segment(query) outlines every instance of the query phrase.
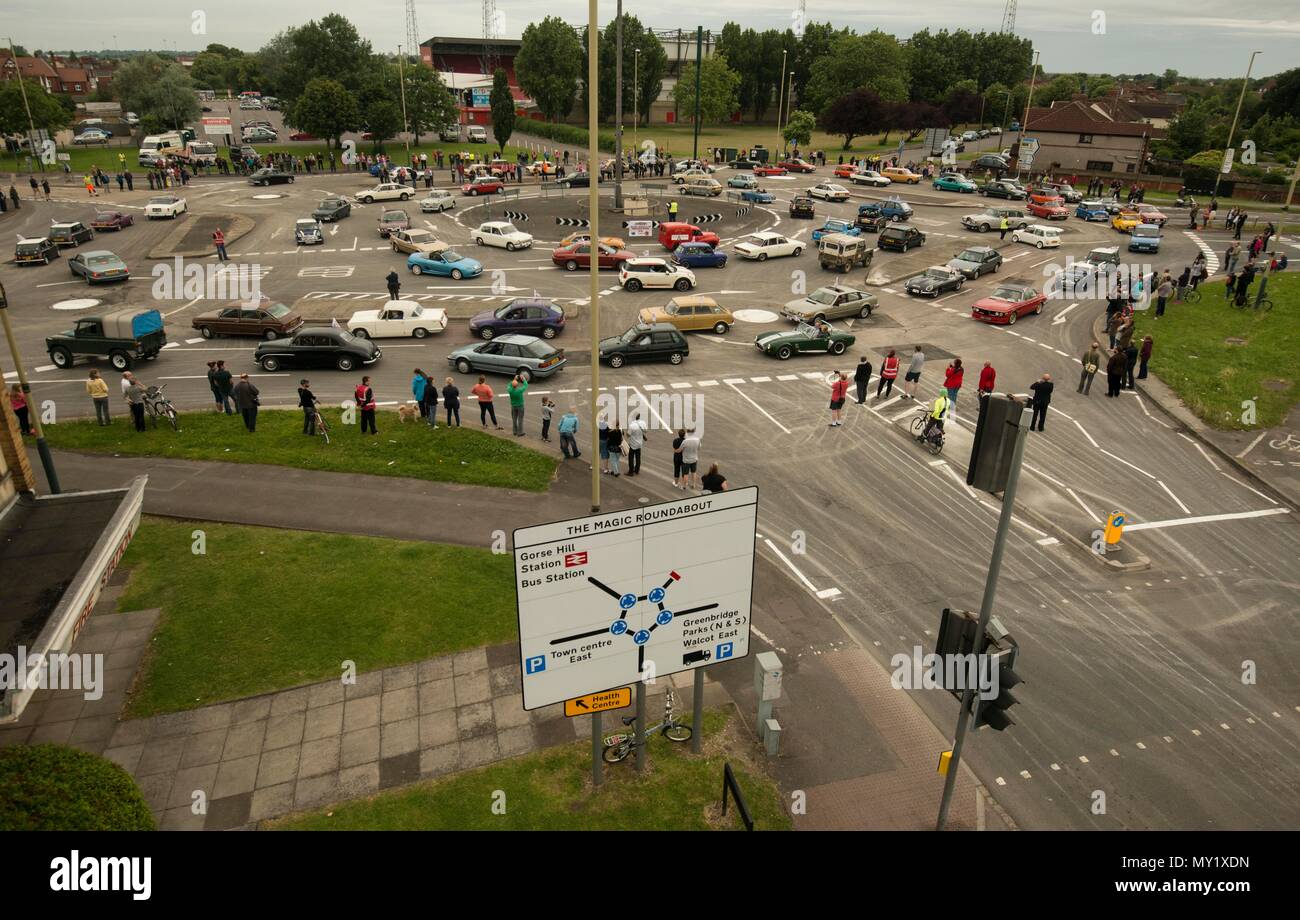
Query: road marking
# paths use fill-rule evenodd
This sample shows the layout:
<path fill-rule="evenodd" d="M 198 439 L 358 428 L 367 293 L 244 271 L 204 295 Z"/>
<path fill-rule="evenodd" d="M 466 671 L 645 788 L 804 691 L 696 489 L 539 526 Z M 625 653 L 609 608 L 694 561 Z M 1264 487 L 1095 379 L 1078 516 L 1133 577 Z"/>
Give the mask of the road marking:
<path fill-rule="evenodd" d="M 891 423 L 895 423 L 911 415 L 915 414 L 912 408 L 910 406 L 909 408 L 890 419 Z"/>
<path fill-rule="evenodd" d="M 751 404 L 785 433 L 790 434 L 791 432 L 746 394 L 739 389 L 732 380 L 726 380 L 725 382 L 732 387 L 733 391 Z"/>
<path fill-rule="evenodd" d="M 1265 437 L 1268 432 L 1264 431 L 1259 434 L 1244 450 L 1237 455 L 1237 459 L 1242 459 Z"/>
<path fill-rule="evenodd" d="M 42 365 L 34 367 L 35 372 L 46 372 L 57 369 L 55 365 Z M 16 371 L 13 376 L 17 376 Z M 6 378 L 10 375 L 6 374 Z"/>
<path fill-rule="evenodd" d="M 185 339 L 185 344 L 190 345 L 197 344 L 205 340 L 201 337 L 197 338 L 191 338 Z"/>
<path fill-rule="evenodd" d="M 1067 314 L 1068 314 L 1080 304 L 1076 303 L 1072 303 L 1057 313 L 1052 321 L 1052 325 L 1059 325 L 1065 323 Z"/>
<path fill-rule="evenodd" d="M 1156 480 L 1157 477 L 1138 467 L 1126 460 L 1104 449 L 1099 449 L 1105 454 L 1153 480 Z"/>
<path fill-rule="evenodd" d="M 675 390 L 678 389 L 687 389 L 691 388 L 692 384 L 688 382 L 675 382 L 670 384 L 671 388 Z M 645 389 L 649 390 L 648 384 Z"/>
<path fill-rule="evenodd" d="M 194 298 L 183 306 L 169 312 L 163 314 L 164 317 L 168 317 L 174 314 L 189 308 L 198 302 L 201 298 Z"/>
<path fill-rule="evenodd" d="M 777 378 L 778 381 L 796 381 L 800 379 L 798 375 L 790 374 L 785 375 L 778 375 Z"/>
<path fill-rule="evenodd" d="M 1268 501 L 1274 505 L 1280 504 L 1274 499 L 1262 492 L 1241 481 L 1234 478 L 1226 472 L 1220 470 L 1219 472 L 1231 481 L 1244 487 Z"/>
<path fill-rule="evenodd" d="M 745 378 L 725 378 L 723 381 L 725 384 L 733 386 L 747 382 Z"/>
<path fill-rule="evenodd" d="M 702 381 L 698 381 L 696 386 L 703 387 L 709 387 L 718 386 L 719 382 L 716 380 L 706 380 Z"/>
<path fill-rule="evenodd" d="M 1077 420 L 1073 420 L 1073 424 L 1075 424 L 1088 440 L 1094 448 L 1100 449 L 1099 445 Z"/>
<path fill-rule="evenodd" d="M 1190 510 L 1168 487 L 1163 481 L 1157 480 L 1158 485 L 1175 501 L 1184 512 L 1190 514 Z"/>
<path fill-rule="evenodd" d="M 1059 544 L 1059 540 L 1054 537 L 1048 537 L 1037 541 L 1036 542 L 1038 546 L 1047 546 Z"/>
<path fill-rule="evenodd" d="M 664 385 L 660 384 L 643 384 L 642 389 L 647 392 L 660 391 L 665 389 Z"/>
<path fill-rule="evenodd" d="M 1162 529 L 1178 526 L 1224 521 L 1256 518 L 1290 513 L 1290 508 L 1272 508 L 1245 512 L 1241 512 L 1199 516 L 1161 521 L 1146 522 L 1128 525 L 1125 530 L 1132 531 L 1155 529 Z"/>
<path fill-rule="evenodd" d="M 814 596 L 822 597 L 824 593 L 817 589 L 801 570 L 794 565 L 775 545 L 771 540 L 765 538 L 764 542 L 787 566 L 808 589 Z M 836 596 L 840 593 L 836 587 L 831 589 L 826 589 L 827 592 L 834 591 Z M 826 596 L 835 596 L 827 594 Z"/>
<path fill-rule="evenodd" d="M 755 383 L 760 383 L 771 382 L 771 378 L 766 376 L 759 376 L 750 378 L 750 382 Z"/>

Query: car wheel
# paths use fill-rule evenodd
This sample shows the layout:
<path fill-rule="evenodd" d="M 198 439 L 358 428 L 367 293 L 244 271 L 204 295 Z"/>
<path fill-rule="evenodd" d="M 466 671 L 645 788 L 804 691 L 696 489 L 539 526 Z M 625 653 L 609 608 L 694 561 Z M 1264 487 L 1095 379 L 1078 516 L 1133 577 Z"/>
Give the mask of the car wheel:
<path fill-rule="evenodd" d="M 962 277 L 958 282 L 955 289 L 956 292 L 960 292 L 965 282 L 965 277 Z"/>
<path fill-rule="evenodd" d="M 365 204 L 369 204 L 373 203 L 373 197 L 367 196 L 361 196 L 358 200 Z"/>
<path fill-rule="evenodd" d="M 719 322 L 713 326 L 713 332 L 718 335 L 723 335 L 728 332 L 729 326 L 724 322 Z"/>
<path fill-rule="evenodd" d="M 55 348 L 49 352 L 52 363 L 57 367 L 62 368 L 66 368 L 72 366 L 74 359 L 70 352 L 62 348 Z"/>
<path fill-rule="evenodd" d="M 398 252 L 399 250 L 397 245 L 394 241 L 394 243 L 392 243 L 392 249 L 394 252 Z"/>
<path fill-rule="evenodd" d="M 681 292 L 687 291 L 691 289 L 692 285 L 691 281 L 686 278 L 681 278 L 676 281 L 674 285 L 675 289 Z"/>
<path fill-rule="evenodd" d="M 673 365 L 680 365 L 682 362 L 684 357 L 682 353 L 678 352 L 674 352 L 669 355 L 669 363 Z"/>
<path fill-rule="evenodd" d="M 979 225 L 977 229 L 979 233 L 984 233 L 989 231 L 991 226 L 986 223 L 984 223 Z"/>
<path fill-rule="evenodd" d="M 470 197 L 476 197 L 478 193 L 476 189 L 471 189 L 469 193 Z"/>
<path fill-rule="evenodd" d="M 114 368 L 120 372 L 131 368 L 131 359 L 125 352 L 119 351 L 115 351 L 110 353 L 109 357 L 110 363 Z"/>
<path fill-rule="evenodd" d="M 566 270 L 571 272 L 576 271 L 579 266 L 576 260 L 568 260 L 564 266 Z"/>
<path fill-rule="evenodd" d="M 625 289 L 634 293 L 640 290 L 642 286 L 641 282 L 636 279 L 629 279 L 625 285 Z"/>
<path fill-rule="evenodd" d="M 369 338 L 369 334 L 367 330 L 363 328 L 358 328 L 353 330 L 350 330 L 351 334 L 360 339 L 365 339 Z"/>
<path fill-rule="evenodd" d="M 355 359 L 348 355 L 340 355 L 336 360 L 336 366 L 340 371 L 347 372 L 353 370 L 355 366 Z"/>
<path fill-rule="evenodd" d="M 457 359 L 456 367 L 458 372 L 462 374 L 470 374 L 472 371 L 472 366 L 469 361 L 463 358 Z"/>
<path fill-rule="evenodd" d="M 519 367 L 517 370 L 517 375 L 526 382 L 531 382 L 533 373 L 531 368 L 525 367 Z"/>
<path fill-rule="evenodd" d="M 609 362 L 611 368 L 618 368 L 624 365 L 624 357 L 618 354 L 610 355 Z"/>
<path fill-rule="evenodd" d="M 423 339 L 428 335 L 428 331 L 422 327 L 416 327 L 412 332 L 413 337 L 417 339 Z"/>
<path fill-rule="evenodd" d="M 864 319 L 869 318 L 872 312 L 872 307 L 869 305 L 865 305 L 858 313 L 859 318 L 863 318 Z"/>
<path fill-rule="evenodd" d="M 1042 314 L 1043 310 L 1043 304 L 1041 301 L 1036 307 L 1034 311 L 1036 315 Z"/>
<path fill-rule="evenodd" d="M 788 345 L 783 345 L 777 351 L 776 356 L 781 360 L 787 360 L 793 355 L 793 349 Z"/>
<path fill-rule="evenodd" d="M 411 273 L 418 276 L 422 274 L 422 268 L 417 264 L 412 264 L 409 266 Z"/>
<path fill-rule="evenodd" d="M 278 336 L 277 332 L 273 329 L 266 329 L 263 334 L 263 338 L 268 341 L 274 341 Z"/>
<path fill-rule="evenodd" d="M 1042 249 L 1044 248 L 1044 243 L 1041 240 L 1035 243 L 1037 249 Z"/>
<path fill-rule="evenodd" d="M 847 347 L 846 343 L 841 341 L 837 341 L 832 343 L 829 350 L 834 355 L 840 355 L 844 353 Z"/>
<path fill-rule="evenodd" d="M 1008 325 L 1014 325 L 1018 318 L 1018 314 L 1013 310 L 1009 315 L 1008 321 Z"/>
<path fill-rule="evenodd" d="M 801 256 L 802 249 L 801 247 L 796 247 L 791 254 L 796 257 Z"/>
<path fill-rule="evenodd" d="M 515 251 L 515 246 L 513 242 L 508 241 L 505 247 L 509 253 Z"/>
<path fill-rule="evenodd" d="M 766 261 L 768 257 L 766 253 L 759 253 L 757 257 L 757 261 L 762 262 Z"/>
<path fill-rule="evenodd" d="M 409 194 L 404 193 L 399 196 L 401 201 L 406 201 L 410 198 Z"/>
<path fill-rule="evenodd" d="M 481 246 L 485 245 L 482 237 L 477 236 L 473 238 L 477 246 Z"/>
<path fill-rule="evenodd" d="M 553 326 L 547 326 L 542 329 L 541 334 L 543 338 L 552 339 L 556 337 L 557 331 Z"/>
<path fill-rule="evenodd" d="M 495 337 L 495 329 L 489 326 L 481 329 L 479 333 L 480 337 L 484 340 L 490 340 Z"/>
<path fill-rule="evenodd" d="M 450 277 L 454 280 L 459 281 L 463 279 L 463 273 L 458 269 L 453 269 L 450 274 Z"/>
<path fill-rule="evenodd" d="M 291 184 L 295 182 L 295 178 L 294 177 L 290 177 L 288 181 Z"/>

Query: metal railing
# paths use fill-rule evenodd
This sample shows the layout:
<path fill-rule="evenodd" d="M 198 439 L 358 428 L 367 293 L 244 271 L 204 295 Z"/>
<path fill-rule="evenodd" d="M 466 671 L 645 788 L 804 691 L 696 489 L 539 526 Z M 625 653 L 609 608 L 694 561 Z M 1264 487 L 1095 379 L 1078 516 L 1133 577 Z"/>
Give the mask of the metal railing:
<path fill-rule="evenodd" d="M 726 816 L 729 795 L 735 799 L 736 806 L 742 821 L 747 831 L 754 831 L 754 823 L 743 794 L 728 761 L 724 763 L 724 768 L 722 798 L 722 815 Z"/>

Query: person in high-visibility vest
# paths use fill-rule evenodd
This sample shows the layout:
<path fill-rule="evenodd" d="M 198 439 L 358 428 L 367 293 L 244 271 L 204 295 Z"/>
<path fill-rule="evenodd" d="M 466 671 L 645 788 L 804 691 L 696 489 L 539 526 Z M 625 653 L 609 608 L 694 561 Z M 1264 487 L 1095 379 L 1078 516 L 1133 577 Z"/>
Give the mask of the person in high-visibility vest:
<path fill-rule="evenodd" d="M 678 210 L 678 204 L 675 200 L 670 202 L 668 211 L 670 220 L 674 222 L 677 218 Z"/>
<path fill-rule="evenodd" d="M 921 437 L 924 441 L 936 427 L 941 432 L 944 426 L 944 417 L 948 410 L 949 402 L 946 393 L 941 391 L 934 401 Z"/>

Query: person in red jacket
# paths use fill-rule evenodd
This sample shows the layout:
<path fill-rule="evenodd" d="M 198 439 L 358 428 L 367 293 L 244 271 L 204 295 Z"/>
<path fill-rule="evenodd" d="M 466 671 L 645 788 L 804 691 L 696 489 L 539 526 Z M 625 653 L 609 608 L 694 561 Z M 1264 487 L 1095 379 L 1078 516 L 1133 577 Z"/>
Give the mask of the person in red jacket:
<path fill-rule="evenodd" d="M 961 358 L 954 358 L 953 362 L 946 368 L 944 386 L 947 392 L 949 404 L 948 414 L 951 418 L 955 413 L 955 408 L 959 391 L 962 385 L 964 373 Z"/>
<path fill-rule="evenodd" d="M 980 373 L 978 388 L 978 396 L 982 399 L 990 395 L 994 388 L 996 377 L 996 372 L 991 363 L 986 361 Z"/>
<path fill-rule="evenodd" d="M 363 376 L 361 383 L 354 389 L 354 398 L 356 405 L 360 412 L 360 428 L 362 435 L 369 431 L 372 435 L 377 434 L 375 421 L 376 407 L 376 402 L 369 376 Z"/>
<path fill-rule="evenodd" d="M 846 375 L 839 371 L 835 371 L 832 376 L 830 405 L 832 420 L 829 427 L 838 427 L 842 425 L 841 415 L 849 385 Z"/>
<path fill-rule="evenodd" d="M 882 391 L 885 396 L 889 396 L 892 392 L 892 387 L 899 371 L 899 360 L 896 355 L 895 350 L 891 349 L 882 363 L 876 397 L 878 400 L 882 395 Z"/>

